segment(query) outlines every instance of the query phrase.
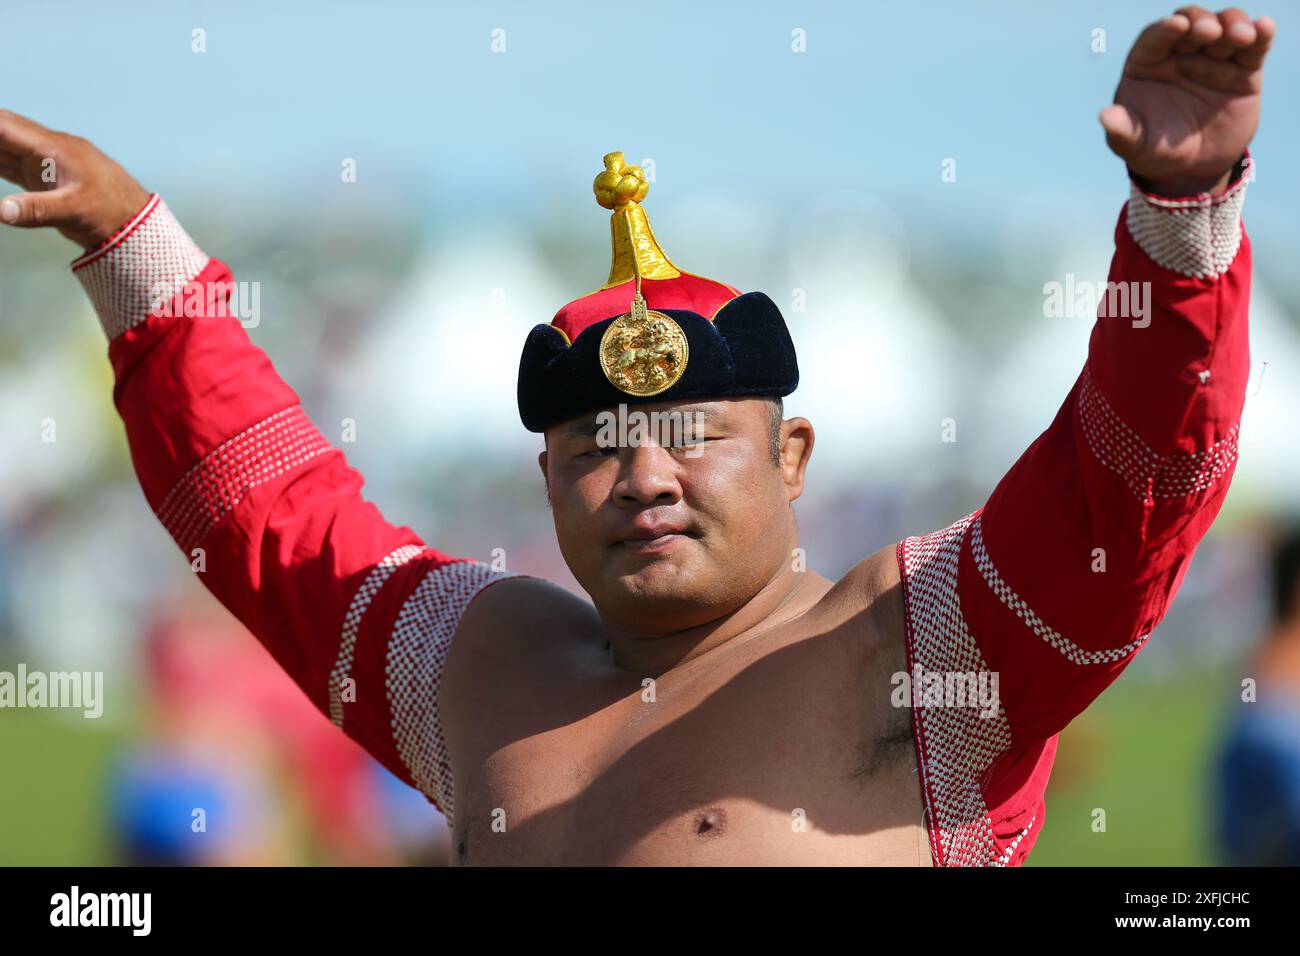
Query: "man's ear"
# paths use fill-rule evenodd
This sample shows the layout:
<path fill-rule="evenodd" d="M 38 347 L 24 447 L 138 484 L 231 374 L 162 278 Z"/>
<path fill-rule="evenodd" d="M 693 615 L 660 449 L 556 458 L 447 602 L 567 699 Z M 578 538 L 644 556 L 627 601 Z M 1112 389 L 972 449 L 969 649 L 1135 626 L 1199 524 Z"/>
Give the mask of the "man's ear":
<path fill-rule="evenodd" d="M 811 456 L 815 440 L 815 431 L 810 421 L 800 416 L 783 421 L 781 428 L 780 468 L 790 502 L 795 500 L 802 494 L 807 466 Z"/>
<path fill-rule="evenodd" d="M 538 460 L 538 464 L 544 480 L 544 484 L 548 506 L 550 502 L 549 480 L 547 472 L 548 453 L 545 448 L 539 453 Z"/>

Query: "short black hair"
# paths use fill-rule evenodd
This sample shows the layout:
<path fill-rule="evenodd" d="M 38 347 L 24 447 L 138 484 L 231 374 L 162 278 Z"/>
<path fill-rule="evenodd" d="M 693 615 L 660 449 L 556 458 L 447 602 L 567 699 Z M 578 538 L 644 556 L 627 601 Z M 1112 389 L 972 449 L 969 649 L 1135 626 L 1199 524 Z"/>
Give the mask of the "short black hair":
<path fill-rule="evenodd" d="M 770 415 L 770 446 L 773 463 L 779 466 L 781 459 L 781 429 L 784 419 L 784 406 L 782 397 L 774 397 L 769 399 Z"/>

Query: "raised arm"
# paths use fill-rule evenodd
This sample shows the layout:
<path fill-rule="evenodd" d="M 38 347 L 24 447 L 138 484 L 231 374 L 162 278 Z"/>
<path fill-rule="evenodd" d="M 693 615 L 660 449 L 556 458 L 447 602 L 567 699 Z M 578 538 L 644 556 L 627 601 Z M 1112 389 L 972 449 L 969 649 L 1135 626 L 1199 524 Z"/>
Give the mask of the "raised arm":
<path fill-rule="evenodd" d="M 925 673 L 996 675 L 1000 708 L 991 716 L 916 693 L 913 706 L 935 860 L 941 864 L 1012 864 L 1026 855 L 1044 819 L 1043 795 L 1059 732 L 1119 675 L 1161 621 L 1186 572 L 1194 550 L 1222 505 L 1236 462 L 1238 429 L 1249 368 L 1247 328 L 1251 252 L 1239 218 L 1247 180 L 1242 159 L 1257 123 L 1261 65 L 1273 28 L 1267 18 L 1254 23 L 1238 10 L 1217 16 L 1189 7 L 1144 31 L 1131 53 L 1114 104 L 1101 114 L 1111 147 L 1127 162 L 1133 182 L 1115 231 L 1116 250 L 1109 277 L 1118 294 L 1102 303 L 1081 374 L 1052 423 L 1006 474 L 984 507 L 943 530 L 900 543 L 899 558 L 907 608 L 909 666 Z"/>
<path fill-rule="evenodd" d="M 322 711 L 400 777 L 417 786 L 451 819 L 453 793 L 451 768 L 437 708 L 443 667 L 461 615 L 478 592 L 507 576 L 428 547 L 409 528 L 392 526 L 362 495 L 363 478 L 306 416 L 294 391 L 279 377 L 267 356 L 250 341 L 229 300 L 234 287 L 228 267 L 203 253 L 158 196 L 148 195 L 118 166 L 88 143 L 7 113 L 0 117 L 0 174 L 34 191 L 0 202 L 0 218 L 13 226 L 54 226 L 88 250 L 72 266 L 104 326 L 115 379 L 114 399 L 125 425 L 133 461 L 147 501 L 209 590 L 251 630 Z"/>

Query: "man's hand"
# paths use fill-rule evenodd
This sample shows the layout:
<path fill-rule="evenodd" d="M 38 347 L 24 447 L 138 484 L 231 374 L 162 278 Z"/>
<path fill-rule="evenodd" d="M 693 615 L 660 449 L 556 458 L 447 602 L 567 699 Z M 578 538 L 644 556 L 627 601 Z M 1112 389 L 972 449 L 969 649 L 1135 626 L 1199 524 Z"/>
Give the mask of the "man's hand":
<path fill-rule="evenodd" d="M 1231 8 L 1216 14 L 1197 6 L 1187 6 L 1144 29 L 1129 54 L 1113 103 L 1099 114 L 1110 148 L 1122 158 L 1148 191 L 1167 196 L 1180 196 L 1222 190 L 1255 132 L 1259 121 L 1263 63 L 1276 28 L 1267 16 L 1252 22 L 1243 10 Z"/>
<path fill-rule="evenodd" d="M 87 250 L 100 245 L 144 207 L 150 196 L 124 169 L 83 138 L 50 130 L 8 110 L 0 110 L 0 176 L 29 191 L 0 200 L 0 222 L 16 227 L 52 227 Z"/>

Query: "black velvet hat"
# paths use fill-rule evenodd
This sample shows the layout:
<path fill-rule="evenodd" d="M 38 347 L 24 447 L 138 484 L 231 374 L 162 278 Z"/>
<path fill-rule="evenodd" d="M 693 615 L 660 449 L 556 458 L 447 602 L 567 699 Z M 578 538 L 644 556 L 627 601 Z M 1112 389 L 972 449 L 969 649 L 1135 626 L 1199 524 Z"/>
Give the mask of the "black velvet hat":
<path fill-rule="evenodd" d="M 784 397 L 798 385 L 797 359 L 788 330 L 776 305 L 762 292 L 741 293 L 730 285 L 681 271 L 659 248 L 641 203 L 649 188 L 641 167 L 624 165 L 622 152 L 605 156 L 605 169 L 593 183 L 598 203 L 613 210 L 611 225 L 613 259 L 608 282 L 600 289 L 565 305 L 550 323 L 535 325 L 526 339 L 519 368 L 518 403 L 524 427 L 535 433 L 574 417 L 623 404 L 701 400 L 731 397 Z"/>

